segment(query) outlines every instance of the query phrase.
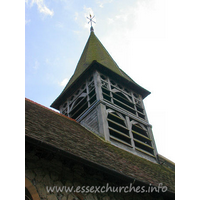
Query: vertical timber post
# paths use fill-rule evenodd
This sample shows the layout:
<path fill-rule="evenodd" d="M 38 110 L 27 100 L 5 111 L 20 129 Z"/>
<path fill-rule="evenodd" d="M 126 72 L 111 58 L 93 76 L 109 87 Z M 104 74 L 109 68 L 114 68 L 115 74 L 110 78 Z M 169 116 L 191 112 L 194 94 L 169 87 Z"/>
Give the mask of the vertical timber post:
<path fill-rule="evenodd" d="M 107 118 L 106 107 L 103 103 L 103 97 L 102 93 L 101 84 L 100 74 L 96 71 L 95 71 L 94 75 L 95 91 L 96 89 L 97 101 L 99 101 L 100 102 L 98 106 L 97 107 L 97 114 L 98 120 L 99 132 L 102 137 L 107 141 L 110 141 L 109 136 L 108 125 Z"/>

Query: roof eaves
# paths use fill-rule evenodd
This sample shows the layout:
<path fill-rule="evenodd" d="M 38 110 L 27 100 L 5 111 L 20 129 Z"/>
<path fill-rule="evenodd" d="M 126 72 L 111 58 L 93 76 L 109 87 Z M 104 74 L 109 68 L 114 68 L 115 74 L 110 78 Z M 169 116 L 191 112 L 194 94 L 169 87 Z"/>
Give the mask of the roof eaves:
<path fill-rule="evenodd" d="M 49 106 L 58 110 L 59 108 L 58 104 L 60 104 L 61 99 L 66 93 L 68 91 L 72 88 L 73 88 L 74 85 L 79 81 L 82 76 L 83 75 L 90 69 L 93 64 L 97 63 L 96 59 L 95 61 L 94 59 L 88 66 L 85 71 L 84 70 L 82 74 L 80 74 L 73 83 L 69 85 L 67 84 L 63 90 L 60 94 L 54 101 L 54 102 Z M 73 77 L 72 75 L 71 79 Z"/>
<path fill-rule="evenodd" d="M 96 64 L 100 65 L 109 71 L 117 75 L 117 76 L 121 76 L 118 74 L 116 73 L 110 69 L 105 66 L 101 63 L 95 60 L 93 60 L 82 73 L 82 74 L 79 75 L 73 83 L 69 85 L 67 84 L 66 86 L 61 93 L 50 106 L 50 107 L 54 108 L 58 110 L 59 108 L 59 104 L 63 101 L 60 99 L 65 96 L 66 92 L 70 90 L 72 88 L 73 88 L 76 83 L 81 79 L 83 75 L 89 71 L 94 64 Z M 142 95 L 143 99 L 148 96 L 148 95 L 152 93 L 150 92 L 135 82 L 130 78 L 130 80 L 129 80 L 126 78 L 122 76 L 121 77 L 124 79 L 124 80 L 132 85 L 133 85 L 138 88 L 142 91 Z M 125 74 L 126 74 L 123 70 L 120 69 L 120 71 Z M 127 76 L 129 75 L 125 75 Z"/>
<path fill-rule="evenodd" d="M 49 108 L 42 105 L 27 98 L 25 98 L 25 101 L 27 101 L 39 106 L 49 111 L 50 111 L 55 114 L 68 119 L 77 123 L 78 123 L 76 120 L 69 117 L 60 113 Z"/>

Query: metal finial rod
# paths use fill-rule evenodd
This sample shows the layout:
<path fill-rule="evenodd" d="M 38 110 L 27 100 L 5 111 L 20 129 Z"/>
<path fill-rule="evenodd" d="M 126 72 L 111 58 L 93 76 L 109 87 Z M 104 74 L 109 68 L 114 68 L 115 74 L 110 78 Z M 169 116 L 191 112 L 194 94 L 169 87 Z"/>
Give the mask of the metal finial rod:
<path fill-rule="evenodd" d="M 95 23 L 96 23 L 96 22 L 92 20 L 95 16 L 94 14 L 93 18 L 91 14 L 90 13 L 90 18 L 87 17 L 87 19 L 89 19 L 88 25 L 90 23 L 91 23 L 91 27 L 90 30 L 93 31 L 94 31 L 92 24 L 92 22 Z"/>

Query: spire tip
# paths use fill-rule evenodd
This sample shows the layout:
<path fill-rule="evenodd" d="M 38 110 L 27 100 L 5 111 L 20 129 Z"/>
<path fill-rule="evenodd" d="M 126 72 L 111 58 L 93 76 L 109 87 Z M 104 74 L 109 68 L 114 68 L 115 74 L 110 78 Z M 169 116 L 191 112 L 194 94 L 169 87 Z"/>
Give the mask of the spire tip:
<path fill-rule="evenodd" d="M 92 25 L 90 28 L 90 32 L 94 32 L 94 29 Z"/>
<path fill-rule="evenodd" d="M 94 32 L 94 29 L 92 25 L 92 22 L 95 23 L 97 22 L 93 21 L 93 19 L 95 16 L 94 14 L 93 18 L 91 14 L 90 13 L 90 18 L 87 17 L 88 20 L 89 18 L 89 22 L 87 23 L 91 23 L 90 32 Z"/>

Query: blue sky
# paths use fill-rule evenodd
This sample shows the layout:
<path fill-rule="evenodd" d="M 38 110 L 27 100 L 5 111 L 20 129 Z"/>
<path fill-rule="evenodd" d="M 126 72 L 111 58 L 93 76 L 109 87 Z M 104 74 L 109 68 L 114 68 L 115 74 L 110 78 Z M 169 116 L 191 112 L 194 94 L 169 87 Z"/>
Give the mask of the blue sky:
<path fill-rule="evenodd" d="M 154 15 L 153 10 L 156 5 L 154 1 L 125 1 L 127 2 L 109 0 L 83 1 L 77 1 L 67 0 L 63 1 L 49 0 L 27 0 L 25 9 L 26 13 L 25 19 L 26 27 L 26 41 L 25 45 L 26 55 L 25 63 L 26 69 L 26 96 L 44 105 L 49 106 L 62 89 L 64 85 L 65 80 L 68 80 L 72 75 L 89 35 L 89 26 L 86 18 L 90 13 L 96 15 L 97 26 L 95 26 L 95 32 L 104 45 L 119 65 L 120 67 L 120 62 L 126 67 L 124 60 L 131 56 L 126 54 L 130 53 L 132 44 L 127 47 L 129 40 L 133 35 L 137 25 L 137 20 L 145 20 L 143 16 L 139 14 L 140 10 L 148 12 L 152 15 Z M 163 24 L 160 29 L 161 35 L 154 36 L 143 24 L 144 31 L 148 31 L 150 36 L 144 34 L 144 39 L 160 37 L 161 38 L 165 37 L 165 28 Z M 163 14 L 161 24 L 165 22 L 165 14 Z M 122 55 L 121 60 L 117 61 L 118 54 L 122 54 Z M 142 36 L 138 35 L 139 40 L 143 39 Z M 113 33 L 116 38 L 111 40 Z M 121 47 L 125 50 L 123 55 L 121 49 Z M 117 44 L 115 39 L 120 40 Z M 131 62 L 132 58 L 127 61 Z"/>
<path fill-rule="evenodd" d="M 95 33 L 121 69 L 125 71 L 132 79 L 145 88 L 152 92 L 144 101 L 149 121 L 153 126 L 153 131 L 157 147 L 159 153 L 175 162 L 177 157 L 177 143 L 183 136 L 185 128 L 182 124 L 187 121 L 184 115 L 183 108 L 187 107 L 186 95 L 187 91 L 194 93 L 185 81 L 186 77 L 190 77 L 190 82 L 197 86 L 198 75 L 194 70 L 198 65 L 196 61 L 198 54 L 196 50 L 191 56 L 190 51 L 198 40 L 194 40 L 192 44 L 190 41 L 198 36 L 198 32 L 192 32 L 195 23 L 187 17 L 182 17 L 185 11 L 180 9 L 180 4 L 165 0 L 89 0 L 85 1 L 71 0 L 26 0 L 25 5 L 25 96 L 30 99 L 39 103 L 47 107 L 53 102 L 60 93 L 73 73 L 83 50 L 90 33 L 90 25 L 88 25 L 86 17 L 90 14 L 95 15 L 96 24 L 94 26 Z M 193 33 L 189 40 L 185 40 L 185 36 L 191 33 Z M 185 3 L 183 8 L 189 10 L 188 5 Z M 195 12 L 190 12 L 195 16 Z"/>

